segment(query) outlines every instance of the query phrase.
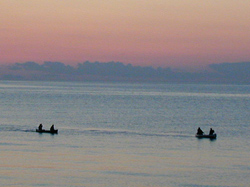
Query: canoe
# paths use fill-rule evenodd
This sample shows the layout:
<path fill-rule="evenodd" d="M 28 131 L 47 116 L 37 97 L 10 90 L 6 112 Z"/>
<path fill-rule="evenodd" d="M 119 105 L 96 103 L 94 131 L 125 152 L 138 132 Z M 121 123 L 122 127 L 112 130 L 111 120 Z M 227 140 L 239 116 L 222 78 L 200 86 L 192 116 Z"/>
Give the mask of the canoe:
<path fill-rule="evenodd" d="M 196 134 L 195 137 L 200 138 L 205 138 L 216 139 L 217 135 L 216 134 L 210 135 L 203 134 L 203 135 Z"/>
<path fill-rule="evenodd" d="M 36 132 L 41 133 L 46 133 L 57 134 L 58 133 L 58 129 L 52 131 L 50 130 L 43 130 L 45 129 L 42 130 L 36 129 Z"/>

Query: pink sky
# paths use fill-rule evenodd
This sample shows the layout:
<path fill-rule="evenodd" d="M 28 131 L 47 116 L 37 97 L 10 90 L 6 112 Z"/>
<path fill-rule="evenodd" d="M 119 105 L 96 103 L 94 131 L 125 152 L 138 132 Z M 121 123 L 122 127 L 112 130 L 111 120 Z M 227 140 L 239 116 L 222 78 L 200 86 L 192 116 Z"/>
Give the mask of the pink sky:
<path fill-rule="evenodd" d="M 72 66 L 87 60 L 104 62 L 111 61 L 119 61 L 124 63 L 143 66 L 148 65 L 156 67 L 201 67 L 211 63 L 234 62 L 250 61 L 250 1 L 245 0 L 142 0 L 45 0 L 0 0 L 0 64 L 31 61 L 42 63 L 46 61 L 59 61 Z"/>

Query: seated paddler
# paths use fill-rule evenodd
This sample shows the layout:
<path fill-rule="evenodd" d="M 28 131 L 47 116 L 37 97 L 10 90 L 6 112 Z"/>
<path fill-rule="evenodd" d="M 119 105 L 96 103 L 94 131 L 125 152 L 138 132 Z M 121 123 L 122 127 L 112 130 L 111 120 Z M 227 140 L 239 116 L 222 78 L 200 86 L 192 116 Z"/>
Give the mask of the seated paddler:
<path fill-rule="evenodd" d="M 54 130 L 54 125 L 53 123 L 50 129 L 50 131 L 54 131 L 55 129 Z"/>
<path fill-rule="evenodd" d="M 213 135 L 214 133 L 214 131 L 211 127 L 210 130 L 209 135 Z"/>
<path fill-rule="evenodd" d="M 38 128 L 38 130 L 40 130 L 41 131 L 43 127 L 43 125 L 41 123 Z"/>
<path fill-rule="evenodd" d="M 200 128 L 200 126 L 197 130 L 197 135 L 203 135 L 204 133 Z"/>

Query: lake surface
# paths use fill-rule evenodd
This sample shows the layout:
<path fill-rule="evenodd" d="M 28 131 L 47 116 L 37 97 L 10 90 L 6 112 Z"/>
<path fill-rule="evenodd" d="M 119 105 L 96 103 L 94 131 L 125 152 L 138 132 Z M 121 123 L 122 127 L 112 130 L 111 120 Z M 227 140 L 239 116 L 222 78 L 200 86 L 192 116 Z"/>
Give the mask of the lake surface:
<path fill-rule="evenodd" d="M 67 187 L 71 186 L 102 187 L 110 186 L 125 187 L 160 187 L 164 186 L 183 187 L 230 187 L 249 186 L 250 180 L 250 85 L 215 85 L 181 84 L 109 83 L 51 82 L 0 81 L 0 180 L 1 186 L 23 186 L 27 187 L 48 186 Z M 207 133 L 212 126 L 217 135 L 217 140 L 203 139 L 198 139 L 194 136 L 199 126 Z M 59 129 L 59 133 L 54 135 L 36 133 L 35 130 L 41 122 L 46 130 L 53 124 Z"/>

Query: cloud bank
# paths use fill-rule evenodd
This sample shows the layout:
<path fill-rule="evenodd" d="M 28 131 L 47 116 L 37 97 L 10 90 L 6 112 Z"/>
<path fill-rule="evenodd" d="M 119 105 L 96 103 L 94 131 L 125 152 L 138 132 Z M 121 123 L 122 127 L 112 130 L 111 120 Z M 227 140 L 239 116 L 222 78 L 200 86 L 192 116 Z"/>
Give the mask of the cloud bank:
<path fill-rule="evenodd" d="M 34 62 L 16 63 L 7 67 L 0 67 L 0 80 L 30 80 L 53 81 L 132 81 L 158 82 L 175 83 L 229 83 L 250 84 L 250 62 L 227 63 L 213 64 L 209 64 L 210 71 L 194 72 L 181 72 L 175 71 L 170 68 L 154 68 L 150 66 L 134 66 L 130 64 L 126 65 L 120 62 L 91 62 L 87 61 L 79 64 L 75 67 L 59 62 L 53 62 L 47 61 L 41 64 Z"/>

